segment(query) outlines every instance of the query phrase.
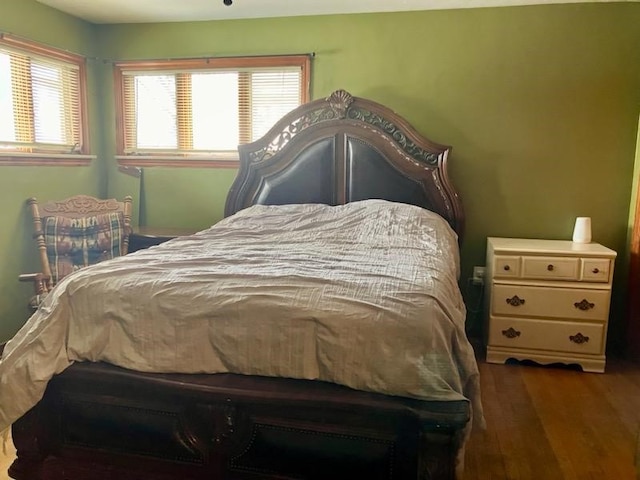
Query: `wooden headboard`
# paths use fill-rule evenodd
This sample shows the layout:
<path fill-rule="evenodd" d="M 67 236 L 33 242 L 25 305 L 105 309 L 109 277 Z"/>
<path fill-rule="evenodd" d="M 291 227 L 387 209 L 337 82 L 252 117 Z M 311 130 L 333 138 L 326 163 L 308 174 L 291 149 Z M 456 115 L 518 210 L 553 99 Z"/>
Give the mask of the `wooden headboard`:
<path fill-rule="evenodd" d="M 447 176 L 447 158 L 450 148 L 433 142 L 422 136 L 404 119 L 388 108 L 371 100 L 355 97 L 343 90 L 338 90 L 325 99 L 316 100 L 301 106 L 287 114 L 259 140 L 239 147 L 240 169 L 226 199 L 225 217 L 254 204 L 320 203 L 334 205 L 361 200 L 375 198 L 417 205 L 438 213 L 448 221 L 461 238 L 464 228 L 464 215 L 461 201 Z"/>

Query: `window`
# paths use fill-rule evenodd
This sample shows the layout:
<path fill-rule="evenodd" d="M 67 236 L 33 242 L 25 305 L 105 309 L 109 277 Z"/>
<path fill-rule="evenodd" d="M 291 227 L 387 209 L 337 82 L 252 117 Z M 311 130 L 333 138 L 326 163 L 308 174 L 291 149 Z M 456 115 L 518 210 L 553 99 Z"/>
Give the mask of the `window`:
<path fill-rule="evenodd" d="M 30 158 L 71 158 L 85 154 L 88 150 L 84 109 L 84 92 L 85 78 L 84 59 L 79 56 L 19 39 L 12 36 L 0 34 L 0 130 L 0 159 L 6 163 L 8 159 L 21 163 Z"/>
<path fill-rule="evenodd" d="M 194 165 L 237 166 L 237 145 L 257 140 L 285 114 L 308 100 L 309 57 L 304 55 L 272 57 L 250 57 L 117 63 L 115 67 L 119 162 L 126 165 L 155 165 L 190 166 Z"/>

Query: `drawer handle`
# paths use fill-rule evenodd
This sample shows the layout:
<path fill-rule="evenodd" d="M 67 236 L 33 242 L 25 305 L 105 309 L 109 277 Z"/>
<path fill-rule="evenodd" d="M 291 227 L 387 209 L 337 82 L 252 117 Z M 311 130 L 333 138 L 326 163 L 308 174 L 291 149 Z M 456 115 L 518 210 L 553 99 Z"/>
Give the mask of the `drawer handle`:
<path fill-rule="evenodd" d="M 512 327 L 510 327 L 510 328 L 506 330 L 502 330 L 502 334 L 506 337 L 510 339 L 512 339 L 520 336 L 521 332 L 516 330 Z"/>
<path fill-rule="evenodd" d="M 586 311 L 595 307 L 595 305 L 596 304 L 588 302 L 585 298 L 580 302 L 578 302 L 574 303 L 575 308 L 580 309 L 578 310 Z"/>
<path fill-rule="evenodd" d="M 553 264 L 549 264 L 547 267 L 548 272 L 549 271 L 553 271 L 554 270 L 554 266 Z"/>
<path fill-rule="evenodd" d="M 594 274 L 598 274 L 600 271 L 597 267 L 595 268 L 593 268 L 592 273 Z"/>
<path fill-rule="evenodd" d="M 503 269 L 506 271 L 509 271 L 510 270 L 510 266 L 508 265 L 504 265 Z"/>
<path fill-rule="evenodd" d="M 577 333 L 576 335 L 569 336 L 569 340 L 577 344 L 581 344 L 586 343 L 589 341 L 589 337 L 587 336 L 582 335 L 581 333 Z"/>
<path fill-rule="evenodd" d="M 507 298 L 505 302 L 512 306 L 517 307 L 524 304 L 525 303 L 525 299 L 524 299 L 519 298 L 516 294 L 511 298 Z"/>

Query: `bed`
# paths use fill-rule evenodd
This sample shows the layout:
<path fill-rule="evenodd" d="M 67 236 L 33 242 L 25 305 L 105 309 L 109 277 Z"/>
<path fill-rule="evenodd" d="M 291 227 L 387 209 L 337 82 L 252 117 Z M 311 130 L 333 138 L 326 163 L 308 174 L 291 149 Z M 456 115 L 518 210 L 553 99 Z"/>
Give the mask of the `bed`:
<path fill-rule="evenodd" d="M 305 104 L 283 117 L 261 140 L 239 147 L 240 169 L 227 197 L 224 220 L 204 231 L 76 272 L 65 281 L 7 345 L 0 364 L 0 419 L 11 425 L 17 456 L 8 473 L 16 480 L 185 479 L 450 479 L 461 471 L 465 442 L 472 424 L 482 425 L 477 366 L 464 332 L 464 306 L 457 286 L 459 242 L 465 225 L 461 202 L 446 173 L 448 149 L 417 134 L 407 121 L 383 105 L 338 90 L 328 97 Z M 193 328 L 188 335 L 176 325 L 197 325 L 205 304 L 208 325 L 216 318 L 215 333 Z M 386 329 L 388 314 L 404 327 L 403 333 Z M 348 287 L 369 291 L 376 300 L 352 296 Z M 151 353 L 138 343 L 157 337 L 159 346 Z M 432 320 L 416 314 L 427 303 L 435 308 Z M 186 273 L 181 268 L 206 252 L 213 252 Z M 380 274 L 370 275 L 364 265 L 377 263 Z M 138 326 L 143 316 L 154 328 Z M 419 343 L 424 329 L 429 348 Z M 122 327 L 131 320 L 133 331 Z M 391 311 L 388 301 L 401 307 Z"/>

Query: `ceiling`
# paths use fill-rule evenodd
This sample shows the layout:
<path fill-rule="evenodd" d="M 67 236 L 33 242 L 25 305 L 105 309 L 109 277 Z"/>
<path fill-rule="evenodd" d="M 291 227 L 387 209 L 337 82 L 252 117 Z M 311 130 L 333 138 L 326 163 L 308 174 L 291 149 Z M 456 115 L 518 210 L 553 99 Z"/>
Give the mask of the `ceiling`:
<path fill-rule="evenodd" d="M 291 16 L 424 10 L 434 10 L 485 7 L 514 6 L 535 4 L 611 2 L 619 0 L 436 0 L 232 0 L 232 6 L 225 6 L 222 0 L 36 0 L 41 3 L 83 19 L 93 23 L 138 23 L 194 21 Z M 640 0 L 620 0 L 623 1 L 640 1 Z"/>

